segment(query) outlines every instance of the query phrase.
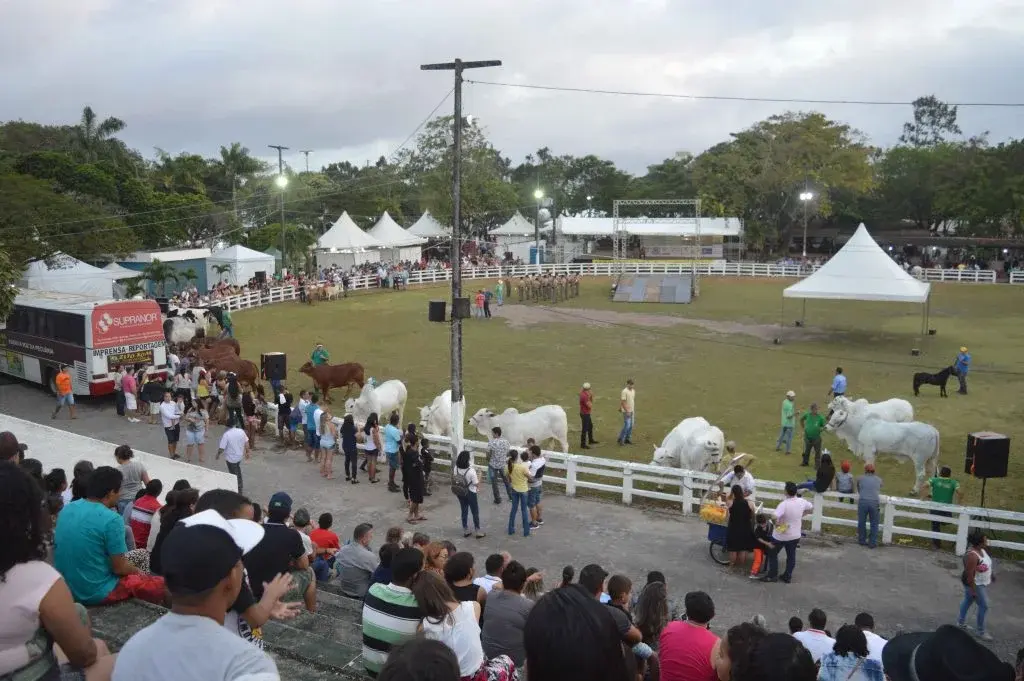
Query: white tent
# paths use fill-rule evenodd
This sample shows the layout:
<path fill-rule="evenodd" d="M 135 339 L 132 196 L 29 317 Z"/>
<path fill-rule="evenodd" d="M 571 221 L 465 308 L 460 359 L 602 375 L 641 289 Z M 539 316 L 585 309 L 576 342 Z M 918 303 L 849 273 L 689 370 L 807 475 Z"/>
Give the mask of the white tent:
<path fill-rule="evenodd" d="M 532 236 L 535 234 L 534 223 L 528 220 L 517 211 L 506 223 L 501 226 L 490 231 L 489 234 L 493 236 Z M 542 224 L 540 232 L 550 231 L 550 226 L 546 226 Z"/>
<path fill-rule="evenodd" d="M 535 234 L 534 223 L 528 220 L 517 211 L 505 224 L 490 231 L 488 235 L 494 237 L 500 256 L 505 256 L 510 254 L 513 259 L 517 259 L 527 262 L 531 261 L 530 251 L 535 245 L 534 238 Z M 541 224 L 540 230 L 542 234 L 549 232 L 552 227 Z M 542 250 L 546 240 L 541 239 L 540 246 Z"/>
<path fill-rule="evenodd" d="M 256 276 L 258 272 L 263 272 L 267 278 L 271 278 L 275 271 L 275 260 L 273 256 L 239 245 L 234 245 L 225 249 L 213 252 L 206 260 L 206 281 L 210 287 L 222 281 L 235 285 L 243 285 Z M 230 269 L 222 273 L 218 273 L 214 268 L 230 264 Z"/>
<path fill-rule="evenodd" d="M 424 211 L 423 215 L 407 230 L 411 234 L 429 239 L 444 238 L 451 236 L 451 229 L 443 226 L 431 215 L 429 211 Z"/>
<path fill-rule="evenodd" d="M 380 250 L 384 245 L 368 233 L 363 231 L 351 218 L 346 211 L 339 218 L 317 241 L 317 262 L 320 267 L 335 265 L 346 269 L 363 263 L 380 261 Z"/>
<path fill-rule="evenodd" d="M 115 262 L 111 262 L 102 269 L 116 276 L 116 280 L 121 280 L 135 278 L 141 276 L 142 272 L 123 267 Z"/>
<path fill-rule="evenodd" d="M 783 293 L 784 298 L 846 300 L 916 303 L 924 306 L 924 323 L 927 327 L 927 308 L 930 292 L 930 284 L 918 280 L 904 270 L 872 238 L 862 223 L 848 242 L 819 269 L 799 282 L 785 289 Z"/>
<path fill-rule="evenodd" d="M 58 253 L 53 259 L 53 268 L 44 261 L 36 261 L 29 265 L 17 285 L 22 288 L 73 294 L 106 299 L 114 298 L 114 281 L 120 277 L 114 273 L 93 266 L 62 253 Z"/>
<path fill-rule="evenodd" d="M 427 242 L 425 238 L 411 234 L 396 223 L 386 210 L 381 217 L 368 233 L 383 244 L 385 249 L 381 256 L 383 260 L 392 262 L 415 261 L 419 260 L 422 254 L 421 245 Z"/>
<path fill-rule="evenodd" d="M 680 237 L 695 236 L 698 228 L 697 220 L 693 218 L 681 218 L 675 220 L 667 219 L 644 222 L 623 222 L 622 227 L 627 234 L 638 236 L 669 236 Z M 580 217 L 560 216 L 558 220 L 560 234 L 568 236 L 611 236 L 614 229 L 614 219 L 609 217 Z M 701 217 L 699 223 L 700 236 L 737 237 L 742 234 L 742 223 L 740 219 L 727 217 L 723 218 Z"/>

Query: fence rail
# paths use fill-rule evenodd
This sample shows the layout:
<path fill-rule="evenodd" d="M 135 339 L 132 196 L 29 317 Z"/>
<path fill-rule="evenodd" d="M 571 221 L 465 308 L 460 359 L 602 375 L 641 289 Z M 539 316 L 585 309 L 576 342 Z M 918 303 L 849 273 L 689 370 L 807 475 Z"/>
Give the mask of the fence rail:
<path fill-rule="evenodd" d="M 678 507 L 684 516 L 697 514 L 703 494 L 713 486 L 718 477 L 713 474 L 569 453 L 544 451 L 546 462 L 545 485 L 556 485 L 562 488 L 567 496 L 576 496 L 580 489 L 613 494 L 626 506 L 639 499 L 666 502 Z M 969 529 L 977 528 L 985 530 L 991 546 L 1024 552 L 1024 513 L 1005 510 L 955 505 L 895 496 L 883 496 L 880 505 L 880 539 L 883 544 L 899 543 L 900 538 L 914 538 L 952 542 L 958 556 L 966 552 Z M 817 533 L 843 527 L 856 527 L 856 495 L 828 492 L 813 495 L 813 512 L 804 518 L 804 529 Z M 755 497 L 761 501 L 781 501 L 785 496 L 783 482 L 756 479 Z M 486 442 L 464 440 L 463 449 L 471 452 L 475 464 L 486 471 Z M 451 443 L 450 438 L 430 435 L 431 442 L 440 444 L 435 463 L 450 467 L 450 458 L 445 458 Z M 938 532 L 931 529 L 932 521 L 944 524 Z"/>
<path fill-rule="evenodd" d="M 1024 271 L 1015 271 L 1010 273 L 1009 278 L 1009 283 L 1014 284 L 1024 284 Z"/>

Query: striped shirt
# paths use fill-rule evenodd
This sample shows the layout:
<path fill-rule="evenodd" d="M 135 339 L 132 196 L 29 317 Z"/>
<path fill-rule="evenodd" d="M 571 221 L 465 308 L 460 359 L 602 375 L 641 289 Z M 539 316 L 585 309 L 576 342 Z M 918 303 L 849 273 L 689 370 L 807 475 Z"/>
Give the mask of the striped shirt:
<path fill-rule="evenodd" d="M 363 657 L 366 670 L 371 677 L 376 677 L 386 661 L 391 648 L 414 638 L 423 615 L 410 589 L 392 584 L 372 584 L 364 600 L 362 623 L 363 635 Z"/>

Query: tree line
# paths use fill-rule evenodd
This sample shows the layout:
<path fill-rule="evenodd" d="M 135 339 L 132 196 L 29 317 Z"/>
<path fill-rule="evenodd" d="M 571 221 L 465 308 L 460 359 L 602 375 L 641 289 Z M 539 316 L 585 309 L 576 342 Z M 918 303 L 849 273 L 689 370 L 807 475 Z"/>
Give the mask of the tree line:
<path fill-rule="evenodd" d="M 1024 236 L 1024 140 L 990 144 L 984 134 L 965 136 L 957 123 L 957 108 L 930 96 L 917 99 L 897 145 L 879 149 L 853 127 L 815 112 L 790 112 L 761 121 L 697 155 L 679 151 L 637 176 L 598 156 L 559 154 L 545 146 L 516 164 L 493 146 L 478 121 L 464 121 L 463 202 L 464 229 L 476 234 L 504 222 L 516 209 L 530 215 L 535 205 L 534 190 L 541 187 L 553 213 L 610 215 L 615 198 L 700 198 L 704 216 L 732 216 L 744 219 L 747 249 L 765 253 L 782 251 L 802 224 L 804 209 L 798 194 L 809 189 L 815 197 L 807 206 L 812 224 L 831 226 L 909 224 L 938 233 L 953 229 L 961 236 Z M 283 190 L 274 183 L 278 170 L 257 159 L 239 142 L 221 147 L 215 158 L 187 152 L 174 155 L 157 148 L 149 158 L 118 139 L 127 122 L 84 108 L 76 125 L 50 125 L 15 120 L 0 126 L 0 280 L 9 281 L 28 263 L 62 252 L 90 262 L 143 249 L 210 245 L 216 241 L 239 242 L 261 251 L 279 245 L 285 229 L 288 263 L 302 263 L 310 246 L 344 209 L 365 228 L 385 210 L 406 226 L 427 209 L 442 222 L 451 222 L 452 116 L 429 120 L 411 146 L 372 164 L 333 163 L 311 172 L 286 169 L 288 184 Z M 284 192 L 286 224 L 280 225 L 279 200 Z"/>

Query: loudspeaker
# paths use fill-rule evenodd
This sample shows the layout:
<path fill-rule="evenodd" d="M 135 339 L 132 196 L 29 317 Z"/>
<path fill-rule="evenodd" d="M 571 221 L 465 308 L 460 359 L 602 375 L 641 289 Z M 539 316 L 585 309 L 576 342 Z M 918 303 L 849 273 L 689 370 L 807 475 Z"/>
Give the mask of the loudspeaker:
<path fill-rule="evenodd" d="M 428 320 L 431 322 L 446 322 L 446 301 L 429 301 L 428 308 Z"/>
<path fill-rule="evenodd" d="M 165 297 L 156 297 L 155 299 L 158 304 L 161 313 L 165 315 L 169 313 L 169 298 Z"/>
<path fill-rule="evenodd" d="M 286 362 L 286 357 L 285 353 L 277 352 L 271 352 L 261 354 L 261 374 L 264 379 L 271 381 L 285 381 L 287 373 Z"/>
<path fill-rule="evenodd" d="M 257 271 L 255 274 L 255 279 L 258 285 L 263 285 L 267 282 L 267 275 L 266 271 Z"/>
<path fill-rule="evenodd" d="M 981 479 L 1007 477 L 1010 445 L 1010 440 L 1007 436 L 992 432 L 977 432 L 968 435 L 965 456 L 965 473 Z"/>
<path fill-rule="evenodd" d="M 453 303 L 452 314 L 454 318 L 467 319 L 471 317 L 471 307 L 469 298 L 456 298 Z"/>

